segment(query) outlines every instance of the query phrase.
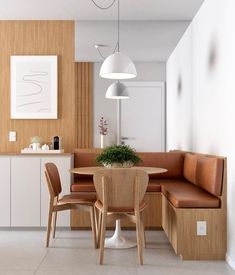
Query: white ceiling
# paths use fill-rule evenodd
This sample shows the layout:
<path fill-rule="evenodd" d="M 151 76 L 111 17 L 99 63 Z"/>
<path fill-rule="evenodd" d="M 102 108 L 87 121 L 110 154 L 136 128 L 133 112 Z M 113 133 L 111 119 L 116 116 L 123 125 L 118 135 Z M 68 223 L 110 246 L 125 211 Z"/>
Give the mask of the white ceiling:
<path fill-rule="evenodd" d="M 132 60 L 142 62 L 161 62 L 166 61 L 189 24 L 189 21 L 122 21 L 120 24 L 120 51 L 129 56 Z M 117 21 L 76 21 L 75 50 L 75 60 L 81 62 L 88 61 L 95 62 L 99 62 L 103 61 L 97 50 L 94 46 L 96 44 L 103 44 L 108 46 L 100 49 L 104 56 L 108 56 L 114 50 L 117 40 Z"/>
<path fill-rule="evenodd" d="M 0 0 L 0 20 L 28 20 L 32 19 L 37 20 L 115 20 L 117 12 L 116 3 L 110 10 L 101 10 L 94 6 L 91 0 Z M 121 19 L 124 20 L 191 20 L 194 16 L 204 0 L 120 0 Z M 106 5 L 112 2 L 114 0 L 96 0 L 97 3 L 101 5 Z"/>

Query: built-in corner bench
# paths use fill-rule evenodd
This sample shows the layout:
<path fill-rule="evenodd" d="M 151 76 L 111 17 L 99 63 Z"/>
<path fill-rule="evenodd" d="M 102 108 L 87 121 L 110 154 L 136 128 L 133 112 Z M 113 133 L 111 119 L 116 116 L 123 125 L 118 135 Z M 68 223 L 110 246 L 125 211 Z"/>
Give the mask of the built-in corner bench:
<path fill-rule="evenodd" d="M 166 168 L 168 171 L 162 174 L 151 175 L 146 195 L 146 200 L 148 203 L 148 207 L 145 212 L 145 224 L 147 228 L 163 228 L 177 255 L 181 256 L 182 259 L 195 260 L 214 260 L 225 259 L 227 238 L 226 221 L 226 158 L 202 154 L 177 151 L 172 151 L 165 153 L 138 153 L 144 162 L 139 165 Z M 76 149 L 74 153 L 74 167 L 95 166 L 95 156 L 101 151 L 94 149 Z M 71 187 L 72 192 L 95 192 L 92 177 L 79 175 L 75 175 L 74 183 Z M 73 212 L 71 216 L 71 228 L 89 227 L 89 218 L 78 212 Z M 129 227 L 130 223 L 123 226 Z"/>

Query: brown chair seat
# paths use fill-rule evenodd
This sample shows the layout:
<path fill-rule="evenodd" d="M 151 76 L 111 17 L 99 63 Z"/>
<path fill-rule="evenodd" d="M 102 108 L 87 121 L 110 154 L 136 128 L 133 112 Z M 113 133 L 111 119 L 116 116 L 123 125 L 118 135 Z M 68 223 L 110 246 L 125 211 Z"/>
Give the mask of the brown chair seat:
<path fill-rule="evenodd" d="M 166 183 L 162 184 L 161 189 L 162 192 L 169 201 L 171 202 L 174 207 L 179 208 L 216 208 L 220 207 L 220 199 L 212 195 L 198 187 L 188 182 L 182 181 L 183 182 L 171 183 Z"/>
<path fill-rule="evenodd" d="M 83 204 L 83 203 L 87 205 L 87 204 L 94 205 L 94 203 L 96 200 L 96 194 L 88 193 L 74 193 L 72 194 L 64 195 L 59 199 L 58 204 Z"/>

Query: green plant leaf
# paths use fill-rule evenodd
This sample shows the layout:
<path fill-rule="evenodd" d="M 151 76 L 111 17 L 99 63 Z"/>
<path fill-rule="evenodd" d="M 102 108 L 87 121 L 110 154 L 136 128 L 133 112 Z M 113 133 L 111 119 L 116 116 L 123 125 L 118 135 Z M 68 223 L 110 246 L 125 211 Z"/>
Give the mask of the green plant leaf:
<path fill-rule="evenodd" d="M 122 164 L 126 162 L 131 162 L 134 164 L 136 164 L 143 160 L 139 157 L 134 149 L 127 145 L 113 145 L 109 147 L 106 147 L 101 154 L 97 156 L 96 161 L 99 164 L 105 164 L 120 163 Z"/>

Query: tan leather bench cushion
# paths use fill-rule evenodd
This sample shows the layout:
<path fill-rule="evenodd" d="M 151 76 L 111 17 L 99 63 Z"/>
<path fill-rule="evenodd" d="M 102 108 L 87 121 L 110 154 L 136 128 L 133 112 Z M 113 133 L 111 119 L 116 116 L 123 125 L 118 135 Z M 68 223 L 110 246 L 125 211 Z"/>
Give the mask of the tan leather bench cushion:
<path fill-rule="evenodd" d="M 161 186 L 158 180 L 154 179 L 149 179 L 149 184 L 148 184 L 146 192 L 161 192 Z"/>
<path fill-rule="evenodd" d="M 197 162 L 196 183 L 197 181 L 198 187 L 199 186 L 205 190 L 216 196 L 220 196 L 221 194 L 222 185 L 223 169 L 223 159 L 214 157 L 201 157 Z"/>
<path fill-rule="evenodd" d="M 185 179 L 194 184 L 196 184 L 196 176 L 197 162 L 198 160 L 201 156 L 198 154 L 186 153 L 184 159 L 183 174 Z"/>
<path fill-rule="evenodd" d="M 168 170 L 167 172 L 153 175 L 150 175 L 150 178 L 170 178 L 168 179 L 175 178 L 183 178 L 183 171 L 184 153 L 182 153 L 176 152 L 178 153 L 172 152 L 167 153 L 165 152 L 139 152 L 138 154 L 143 161 L 143 162 L 139 163 L 140 166 L 151 167 L 157 167 L 164 168 Z"/>
<path fill-rule="evenodd" d="M 179 208 L 216 208 L 220 207 L 220 199 L 212 195 L 198 187 L 190 183 L 184 182 L 178 182 L 176 183 L 166 183 L 161 186 L 162 193 L 164 194 L 167 199 L 171 202 L 174 207 Z"/>
<path fill-rule="evenodd" d="M 88 179 L 79 179 L 79 181 L 74 182 L 71 186 L 71 192 L 96 192 L 93 181 L 93 178 L 92 180 Z"/>
<path fill-rule="evenodd" d="M 95 192 L 95 188 L 94 185 L 93 180 L 85 179 L 80 179 L 79 181 L 72 184 L 71 187 L 71 192 Z M 160 192 L 161 190 L 161 186 L 159 182 L 155 182 L 157 181 L 154 179 L 150 180 L 147 188 L 147 192 Z"/>

